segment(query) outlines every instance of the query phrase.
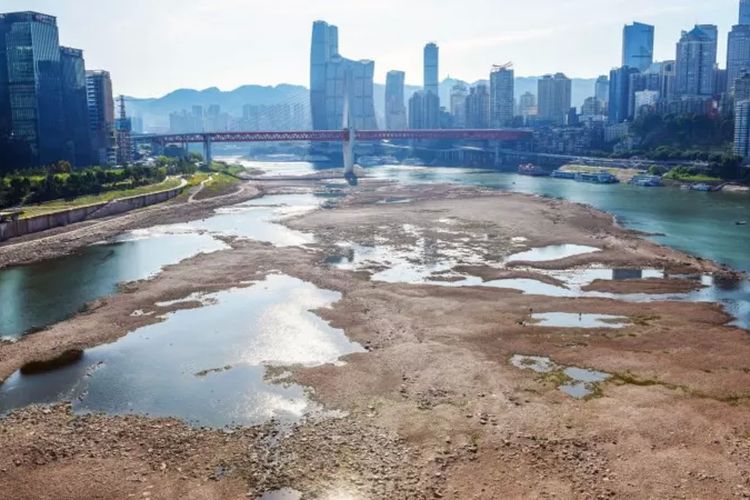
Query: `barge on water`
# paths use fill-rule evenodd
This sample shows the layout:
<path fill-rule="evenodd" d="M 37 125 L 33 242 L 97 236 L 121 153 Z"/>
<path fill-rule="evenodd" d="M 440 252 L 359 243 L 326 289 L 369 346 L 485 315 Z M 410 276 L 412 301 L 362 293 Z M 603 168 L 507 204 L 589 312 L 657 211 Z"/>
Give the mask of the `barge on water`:
<path fill-rule="evenodd" d="M 629 184 L 637 186 L 646 187 L 660 187 L 664 185 L 661 177 L 656 175 L 638 174 L 633 177 L 629 182 Z"/>
<path fill-rule="evenodd" d="M 600 184 L 612 184 L 619 183 L 617 177 L 610 173 L 606 172 L 573 172 L 561 170 L 556 170 L 550 175 L 554 178 L 574 180 L 580 182 L 586 182 Z"/>
<path fill-rule="evenodd" d="M 519 165 L 518 169 L 518 173 L 522 175 L 540 177 L 549 176 L 550 173 L 541 167 L 533 164 L 525 164 Z"/>

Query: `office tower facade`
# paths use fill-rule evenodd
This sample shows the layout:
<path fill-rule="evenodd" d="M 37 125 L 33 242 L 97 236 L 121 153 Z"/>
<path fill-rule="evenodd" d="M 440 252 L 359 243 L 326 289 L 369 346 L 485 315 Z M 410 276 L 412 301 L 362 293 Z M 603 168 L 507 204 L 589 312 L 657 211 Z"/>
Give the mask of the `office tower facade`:
<path fill-rule="evenodd" d="M 466 99 L 466 127 L 470 129 L 485 129 L 490 128 L 490 94 L 486 85 L 480 84 L 471 88 L 469 94 Z"/>
<path fill-rule="evenodd" d="M 644 71 L 653 63 L 654 41 L 654 26 L 636 22 L 624 27 L 623 34 L 622 65 L 636 68 L 640 71 Z"/>
<path fill-rule="evenodd" d="M 62 93 L 62 78 L 58 29 L 54 17 L 32 12 L 20 12 L 3 15 L 1 31 L 5 33 L 4 53 L 7 73 L 1 76 L 8 82 L 0 85 L 7 89 L 7 100 L 3 106 L 10 119 L 10 130 L 13 137 L 26 144 L 32 164 L 41 165 L 49 164 L 64 158 L 65 128 Z"/>
<path fill-rule="evenodd" d="M 566 121 L 567 115 L 571 107 L 572 91 L 571 80 L 561 73 L 553 75 L 546 75 L 538 81 L 538 116 L 539 120 L 547 122 L 553 125 L 563 125 Z"/>
<path fill-rule="evenodd" d="M 64 147 L 64 157 L 75 166 L 85 166 L 91 164 L 91 142 L 88 112 L 85 61 L 81 50 L 61 46 L 60 50 L 62 81 L 63 105 L 66 137 Z"/>
<path fill-rule="evenodd" d="M 431 92 L 421 91 L 416 91 L 409 100 L 409 129 L 437 129 L 440 125 L 440 118 L 439 97 L 435 94 Z"/>
<path fill-rule="evenodd" d="M 437 96 L 439 96 L 439 47 L 434 43 L 428 43 L 424 48 L 423 58 L 424 70 L 424 90 L 427 92 L 431 92 Z"/>
<path fill-rule="evenodd" d="M 677 45 L 676 70 L 676 93 L 682 97 L 705 97 L 712 96 L 715 91 L 715 71 L 717 56 L 717 48 L 718 28 L 713 25 L 697 25 L 690 31 L 683 32 L 680 40 Z"/>
<path fill-rule="evenodd" d="M 406 128 L 407 122 L 407 117 L 404 96 L 405 74 L 403 71 L 389 71 L 386 78 L 385 109 L 386 128 L 390 130 L 401 130 Z"/>
<path fill-rule="evenodd" d="M 6 35 L 10 28 L 10 24 L 7 14 L 0 14 L 0 140 L 6 140 L 10 136 L 12 124 L 11 116 L 9 90 L 7 59 Z"/>
<path fill-rule="evenodd" d="M 609 96 L 609 86 L 610 84 L 609 77 L 605 75 L 602 75 L 597 78 L 595 85 L 595 92 L 594 97 L 600 101 L 605 103 L 608 102 Z"/>
<path fill-rule="evenodd" d="M 514 71 L 509 67 L 495 67 L 491 73 L 490 78 L 490 126 L 494 128 L 501 128 L 510 126 L 512 124 L 514 115 Z"/>
<path fill-rule="evenodd" d="M 466 128 L 466 98 L 468 95 L 468 87 L 462 83 L 457 83 L 452 87 L 450 97 L 450 112 L 452 116 L 454 128 Z"/>
<path fill-rule="evenodd" d="M 750 70 L 750 24 L 741 24 L 733 26 L 728 36 L 727 59 L 726 67 L 727 73 L 727 90 L 730 91 L 734 88 L 734 81 L 745 71 Z"/>
<path fill-rule="evenodd" d="M 739 24 L 750 25 L 750 0 L 740 0 L 739 15 Z"/>
<path fill-rule="evenodd" d="M 87 96 L 89 115 L 89 122 L 92 144 L 92 163 L 100 165 L 114 165 L 116 161 L 115 117 L 111 78 L 109 72 L 100 70 L 86 71 Z"/>
<path fill-rule="evenodd" d="M 735 155 L 744 158 L 750 157 L 750 100 L 743 100 L 736 103 L 735 108 L 735 123 L 734 146 L 733 151 Z"/>
<path fill-rule="evenodd" d="M 342 128 L 344 121 L 344 110 L 345 96 L 349 97 L 350 114 L 353 122 L 349 125 L 362 129 L 377 129 L 374 101 L 374 62 L 367 60 L 355 61 L 342 57 L 339 53 L 339 41 L 338 28 L 323 21 L 317 21 L 313 24 L 311 56 L 310 102 L 313 126 L 314 130 L 333 130 Z"/>
<path fill-rule="evenodd" d="M 608 105 L 608 118 L 610 124 L 618 124 L 627 120 L 629 115 L 630 89 L 631 75 L 639 73 L 637 69 L 626 66 L 620 68 L 614 69 L 610 72 L 610 81 Z"/>

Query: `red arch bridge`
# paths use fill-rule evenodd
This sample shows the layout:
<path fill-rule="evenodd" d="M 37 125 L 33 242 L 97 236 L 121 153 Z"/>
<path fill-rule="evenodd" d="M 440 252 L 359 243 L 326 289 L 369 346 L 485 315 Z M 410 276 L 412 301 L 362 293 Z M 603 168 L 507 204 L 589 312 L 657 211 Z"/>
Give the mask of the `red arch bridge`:
<path fill-rule="evenodd" d="M 226 132 L 167 134 L 162 135 L 150 134 L 134 136 L 133 142 L 149 142 L 156 145 L 199 143 L 204 145 L 204 157 L 208 163 L 212 160 L 211 145 L 215 143 L 261 142 L 342 142 L 344 146 L 344 158 L 345 168 L 349 173 L 353 167 L 353 144 L 358 141 L 413 140 L 448 140 L 512 142 L 527 140 L 532 137 L 532 131 L 524 129 L 447 129 L 425 130 L 359 130 L 343 129 L 340 130 Z"/>

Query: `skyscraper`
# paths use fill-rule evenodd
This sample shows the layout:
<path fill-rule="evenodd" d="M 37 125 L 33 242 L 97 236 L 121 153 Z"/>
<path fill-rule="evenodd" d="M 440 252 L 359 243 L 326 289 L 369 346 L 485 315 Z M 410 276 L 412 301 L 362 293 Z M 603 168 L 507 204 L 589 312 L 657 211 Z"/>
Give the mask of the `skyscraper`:
<path fill-rule="evenodd" d="M 0 141 L 4 140 L 10 135 L 12 124 L 11 117 L 8 76 L 6 40 L 5 38 L 7 33 L 10 29 L 10 22 L 7 20 L 8 14 L 0 14 Z"/>
<path fill-rule="evenodd" d="M 610 84 L 609 77 L 605 75 L 602 75 L 597 78 L 595 85 L 595 92 L 594 97 L 601 102 L 607 103 L 609 99 L 609 88 Z"/>
<path fill-rule="evenodd" d="M 625 25 L 623 32 L 622 66 L 627 66 L 637 68 L 640 72 L 646 69 L 653 63 L 654 41 L 654 26 L 636 22 L 631 25 Z"/>
<path fill-rule="evenodd" d="M 109 72 L 100 70 L 86 71 L 86 79 L 89 120 L 92 144 L 92 163 L 100 165 L 114 165 L 116 161 L 115 121 L 114 104 L 111 81 Z"/>
<path fill-rule="evenodd" d="M 739 15 L 739 24 L 746 25 L 750 25 L 750 0 L 740 0 Z"/>
<path fill-rule="evenodd" d="M 750 157 L 750 100 L 743 100 L 736 103 L 735 110 L 735 124 L 734 147 L 734 154 L 744 158 Z"/>
<path fill-rule="evenodd" d="M 416 91 L 409 100 L 409 129 L 438 129 L 440 124 L 439 103 L 439 99 L 437 95 L 431 92 L 421 91 Z"/>
<path fill-rule="evenodd" d="M 338 28 L 323 21 L 317 21 L 313 23 L 311 61 L 310 103 L 314 130 L 339 129 L 344 125 L 344 104 L 345 92 L 349 97 L 349 105 L 354 127 L 362 129 L 377 129 L 377 122 L 375 116 L 373 75 L 374 77 L 374 62 L 369 60 L 355 61 L 342 57 L 339 53 Z"/>
<path fill-rule="evenodd" d="M 505 66 L 496 66 L 491 73 L 490 78 L 490 125 L 494 128 L 502 128 L 512 125 L 514 114 L 514 71 L 507 65 Z"/>
<path fill-rule="evenodd" d="M 676 91 L 678 95 L 686 97 L 706 97 L 714 94 L 715 75 L 714 74 L 717 56 L 717 45 L 718 31 L 716 25 L 696 25 L 690 32 L 683 32 L 680 40 L 677 45 L 676 70 Z"/>
<path fill-rule="evenodd" d="M 608 115 L 610 124 L 618 124 L 627 120 L 629 115 L 630 91 L 631 75 L 638 74 L 638 69 L 625 66 L 620 68 L 614 69 L 610 72 L 610 79 L 608 105 Z"/>
<path fill-rule="evenodd" d="M 28 145 L 32 163 L 42 165 L 52 163 L 64 158 L 65 126 L 63 113 L 62 80 L 59 39 L 55 17 L 33 12 L 20 12 L 2 15 L 0 32 L 5 32 L 5 49 L 7 68 L 7 102 L 1 105 L 5 112 L 10 111 L 10 128 L 14 137 Z"/>
<path fill-rule="evenodd" d="M 525 92 L 519 99 L 519 114 L 524 118 L 524 122 L 526 122 L 530 116 L 535 116 L 537 113 L 537 102 L 536 97 L 533 93 L 529 92 Z"/>
<path fill-rule="evenodd" d="M 571 97 L 572 87 L 571 80 L 561 73 L 553 75 L 546 75 L 538 81 L 538 116 L 540 120 L 548 122 L 554 125 L 562 125 L 566 122 L 566 117 L 571 107 L 572 95 Z"/>
<path fill-rule="evenodd" d="M 424 90 L 427 92 L 431 92 L 437 96 L 439 96 L 439 47 L 434 43 L 428 43 L 424 48 Z"/>
<path fill-rule="evenodd" d="M 464 128 L 466 125 L 466 99 L 468 95 L 468 89 L 466 85 L 462 83 L 457 83 L 451 88 L 450 101 L 450 112 L 453 118 L 454 127 L 459 128 Z"/>
<path fill-rule="evenodd" d="M 85 65 L 82 50 L 65 47 L 61 47 L 62 90 L 66 140 L 64 146 L 64 157 L 77 166 L 85 166 L 91 163 L 91 140 L 89 126 Z"/>
<path fill-rule="evenodd" d="M 470 89 L 470 92 L 466 99 L 466 127 L 470 129 L 486 129 L 490 127 L 490 95 L 486 85 L 482 84 L 478 84 Z"/>
<path fill-rule="evenodd" d="M 728 36 L 727 61 L 726 65 L 727 71 L 727 90 L 730 91 L 734 88 L 734 82 L 742 73 L 750 68 L 750 24 L 734 25 Z"/>
<path fill-rule="evenodd" d="M 402 71 L 389 71 L 386 80 L 385 104 L 386 124 L 386 128 L 390 130 L 398 130 L 405 129 L 407 124 L 406 108 L 404 98 L 404 93 L 405 73 Z"/>
<path fill-rule="evenodd" d="M 121 165 L 130 164 L 133 160 L 133 147 L 131 135 L 132 135 L 132 123 L 126 112 L 124 95 L 119 97 L 119 116 L 116 120 L 115 124 L 117 151 L 117 163 Z"/>

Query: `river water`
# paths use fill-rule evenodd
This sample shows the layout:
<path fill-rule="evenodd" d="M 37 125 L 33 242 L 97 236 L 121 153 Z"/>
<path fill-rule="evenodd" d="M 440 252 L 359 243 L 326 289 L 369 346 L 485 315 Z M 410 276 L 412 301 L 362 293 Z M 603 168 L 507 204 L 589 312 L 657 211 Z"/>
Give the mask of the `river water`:
<path fill-rule="evenodd" d="M 269 364 L 317 364 L 337 361 L 342 355 L 363 350 L 307 310 L 331 305 L 339 296 L 287 276 L 276 276 L 243 289 L 213 295 L 203 308 L 175 313 L 161 323 L 137 330 L 115 343 L 89 350 L 76 363 L 51 373 L 32 375 L 16 373 L 0 387 L 0 413 L 29 403 L 73 400 L 78 411 L 130 412 L 177 416 L 200 425 L 222 425 L 259 422 L 272 416 L 290 420 L 309 412 L 313 405 L 300 386 L 271 384 L 264 378 Z M 130 232 L 110 242 L 93 245 L 74 255 L 0 271 L 0 337 L 13 340 L 76 314 L 87 302 L 115 293 L 118 283 L 150 277 L 163 267 L 202 252 L 215 252 L 227 247 L 217 236 L 230 235 L 268 242 L 280 247 L 305 245 L 314 241 L 313 236 L 288 229 L 276 221 L 315 208 L 329 198 L 324 194 L 272 196 L 221 209 L 205 220 Z M 384 166 L 367 169 L 371 176 L 407 183 L 459 183 L 567 199 L 613 213 L 624 226 L 660 235 L 652 236 L 655 241 L 750 272 L 750 226 L 738 226 L 735 221 L 750 220 L 750 196 L 746 194 L 689 192 L 673 188 L 642 188 L 624 185 L 598 185 L 472 169 Z M 743 282 L 725 286 L 710 286 L 690 300 L 723 300 L 742 326 L 750 324 L 750 284 Z M 282 175 L 305 174 L 317 170 L 312 164 L 246 164 Z M 280 334 L 290 342 L 277 341 Z M 563 291 L 574 293 L 574 286 Z"/>

